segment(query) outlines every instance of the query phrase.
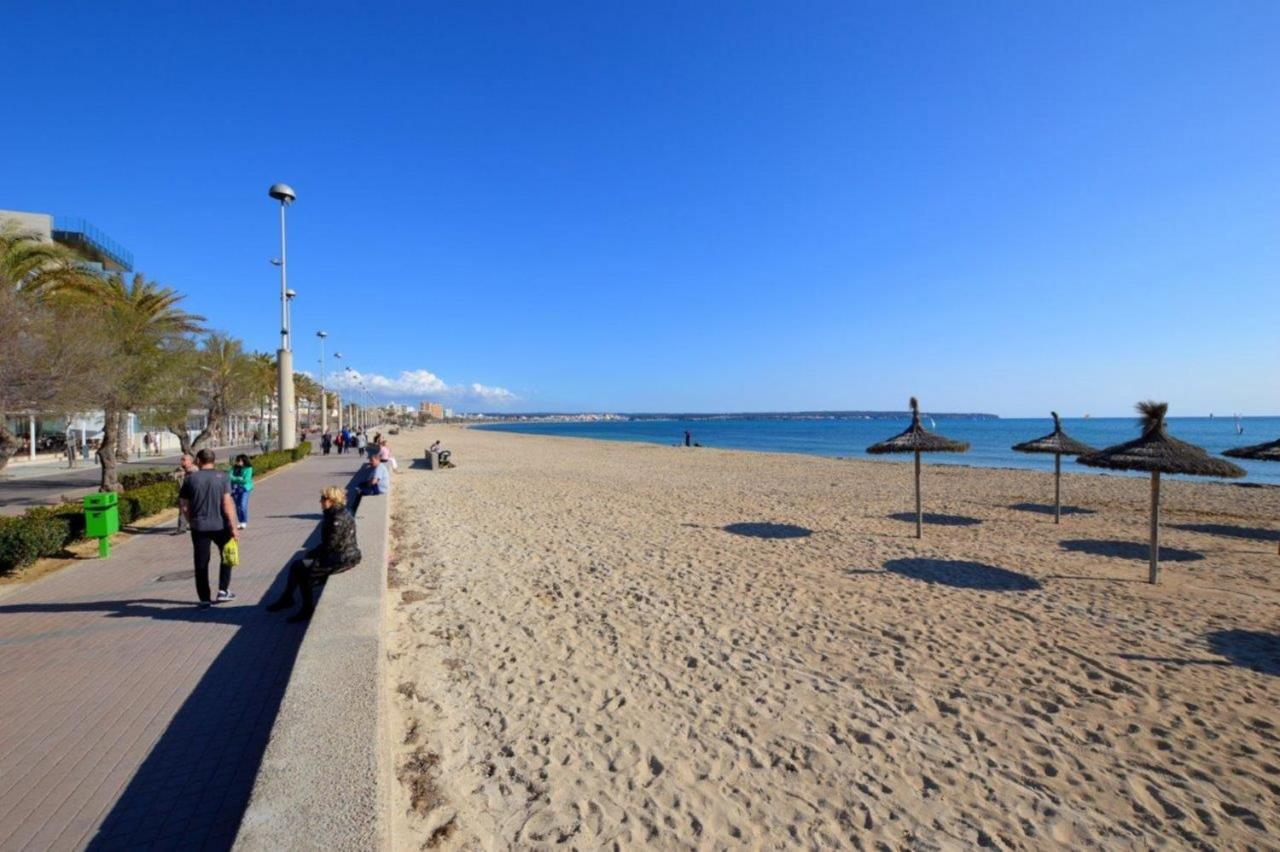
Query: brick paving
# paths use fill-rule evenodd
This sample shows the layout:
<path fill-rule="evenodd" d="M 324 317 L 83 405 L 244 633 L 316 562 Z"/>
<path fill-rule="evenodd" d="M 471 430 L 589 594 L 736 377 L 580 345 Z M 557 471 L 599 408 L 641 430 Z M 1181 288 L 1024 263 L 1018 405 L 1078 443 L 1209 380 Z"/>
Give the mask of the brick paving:
<path fill-rule="evenodd" d="M 108 561 L 86 560 L 0 598 L 0 850 L 57 849 L 231 848 L 306 625 L 291 625 L 259 605 L 283 585 L 286 565 L 317 531 L 319 490 L 326 484 L 346 484 L 361 463 L 357 455 L 316 455 L 260 481 L 252 494 L 250 526 L 242 535 L 242 564 L 233 571 L 232 589 L 239 599 L 204 610 L 196 609 L 189 537 L 169 535 L 173 525 L 147 531 L 115 547 Z M 210 574 L 216 589 L 216 554 Z"/>

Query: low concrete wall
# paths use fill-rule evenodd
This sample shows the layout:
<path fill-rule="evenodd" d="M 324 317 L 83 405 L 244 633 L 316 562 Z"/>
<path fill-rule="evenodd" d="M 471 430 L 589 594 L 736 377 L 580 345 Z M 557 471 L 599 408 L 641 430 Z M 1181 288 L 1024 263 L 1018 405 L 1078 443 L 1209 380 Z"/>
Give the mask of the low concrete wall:
<path fill-rule="evenodd" d="M 382 597 L 385 592 L 390 495 L 383 497 L 363 497 L 357 517 L 362 561 L 356 568 L 331 578 L 326 584 L 299 651 L 235 845 L 244 850 L 316 849 L 368 850 L 386 848 L 387 826 L 383 814 L 383 798 L 389 794 L 379 773 L 381 714 L 380 690 Z"/>

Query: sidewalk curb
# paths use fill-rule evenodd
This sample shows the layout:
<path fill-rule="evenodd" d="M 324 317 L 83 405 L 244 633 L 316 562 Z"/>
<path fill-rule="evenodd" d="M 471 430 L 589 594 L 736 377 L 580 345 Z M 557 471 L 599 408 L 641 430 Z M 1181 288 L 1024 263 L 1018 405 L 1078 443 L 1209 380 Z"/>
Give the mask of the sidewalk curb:
<path fill-rule="evenodd" d="M 385 653 L 382 628 L 389 544 L 390 501 L 364 497 L 357 516 L 358 536 L 363 556 L 361 564 L 328 580 L 298 652 L 234 846 L 245 851 L 307 848 L 366 850 L 387 848 L 385 737 L 385 707 L 381 688 Z"/>

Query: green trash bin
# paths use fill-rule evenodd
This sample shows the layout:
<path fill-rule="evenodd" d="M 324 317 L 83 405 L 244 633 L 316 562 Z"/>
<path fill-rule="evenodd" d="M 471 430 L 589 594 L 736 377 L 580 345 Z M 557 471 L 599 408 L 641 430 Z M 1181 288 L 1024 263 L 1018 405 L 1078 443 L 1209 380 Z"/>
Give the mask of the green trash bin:
<path fill-rule="evenodd" d="M 85 531 L 86 537 L 98 538 L 99 542 L 99 554 L 103 559 L 110 555 L 110 545 L 109 536 L 119 531 L 118 494 L 114 491 L 93 493 L 85 496 L 83 502 L 85 514 Z"/>

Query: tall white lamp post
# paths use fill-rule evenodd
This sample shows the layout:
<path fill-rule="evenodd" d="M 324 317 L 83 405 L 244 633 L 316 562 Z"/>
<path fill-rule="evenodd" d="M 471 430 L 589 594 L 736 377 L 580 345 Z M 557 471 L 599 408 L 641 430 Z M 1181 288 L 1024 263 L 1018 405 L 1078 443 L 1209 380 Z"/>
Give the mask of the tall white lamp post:
<path fill-rule="evenodd" d="M 320 361 L 321 417 L 321 434 L 328 433 L 327 416 L 328 406 L 326 389 L 325 388 L 325 373 L 324 340 L 328 336 L 326 331 L 320 330 L 315 333 L 320 341 L 320 348 L 321 352 Z"/>
<path fill-rule="evenodd" d="M 338 420 L 337 428 L 340 432 L 344 427 L 344 415 L 342 397 L 340 392 L 336 396 Z M 342 352 L 336 352 L 333 357 L 339 361 L 343 358 Z"/>
<path fill-rule="evenodd" d="M 279 416 L 278 440 L 280 450 L 294 449 L 297 441 L 296 414 L 289 321 L 289 308 L 290 292 L 287 286 L 286 209 L 296 198 L 296 194 L 288 184 L 276 183 L 269 188 L 269 196 L 280 202 L 280 249 L 281 347 L 277 352 L 278 374 Z"/>

